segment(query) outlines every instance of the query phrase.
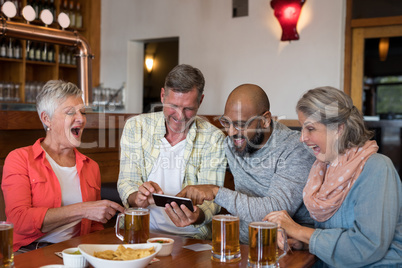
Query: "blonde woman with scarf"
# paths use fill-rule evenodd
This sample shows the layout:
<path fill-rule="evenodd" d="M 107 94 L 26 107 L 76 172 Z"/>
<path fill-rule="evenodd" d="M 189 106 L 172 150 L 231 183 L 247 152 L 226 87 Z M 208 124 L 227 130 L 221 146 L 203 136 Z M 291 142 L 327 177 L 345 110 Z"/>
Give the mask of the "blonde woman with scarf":
<path fill-rule="evenodd" d="M 309 147 L 316 157 L 303 192 L 303 199 L 311 217 L 315 220 L 314 229 L 299 225 L 293 221 L 286 211 L 279 211 L 268 214 L 264 220 L 278 223 L 290 235 L 289 244 L 296 249 L 307 247 L 310 252 L 319 258 L 316 267 L 402 267 L 402 190 L 401 181 L 392 163 L 388 157 L 377 153 L 378 147 L 375 141 L 370 141 L 371 133 L 365 128 L 362 115 L 353 104 L 351 98 L 341 91 L 330 87 L 310 89 L 298 102 L 296 108 L 302 128 L 301 140 Z"/>

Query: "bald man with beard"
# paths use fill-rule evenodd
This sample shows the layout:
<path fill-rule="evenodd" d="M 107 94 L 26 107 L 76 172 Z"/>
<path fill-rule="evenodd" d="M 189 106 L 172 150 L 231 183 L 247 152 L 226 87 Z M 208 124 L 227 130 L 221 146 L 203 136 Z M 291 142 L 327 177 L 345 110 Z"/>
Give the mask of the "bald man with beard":
<path fill-rule="evenodd" d="M 198 185 L 185 187 L 177 196 L 191 198 L 195 204 L 201 204 L 206 200 L 213 200 L 217 204 L 225 208 L 230 214 L 240 216 L 240 242 L 248 245 L 248 223 L 255 221 L 261 221 L 268 213 L 275 211 L 286 210 L 293 219 L 300 224 L 305 225 L 313 224 L 309 214 L 303 203 L 302 194 L 308 175 L 315 158 L 299 140 L 301 132 L 291 130 L 281 123 L 272 120 L 271 116 L 269 99 L 263 89 L 256 85 L 250 84 L 245 84 L 239 86 L 232 91 L 227 100 L 224 113 L 221 117 L 220 121 L 228 135 L 225 140 L 225 151 L 230 169 L 234 177 L 235 191 L 214 185 Z"/>

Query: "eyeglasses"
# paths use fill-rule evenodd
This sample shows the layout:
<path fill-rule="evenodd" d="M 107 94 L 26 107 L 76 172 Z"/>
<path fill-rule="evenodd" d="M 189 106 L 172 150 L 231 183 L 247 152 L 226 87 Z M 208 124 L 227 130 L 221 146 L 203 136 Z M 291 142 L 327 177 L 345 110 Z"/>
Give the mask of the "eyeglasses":
<path fill-rule="evenodd" d="M 229 119 L 225 117 L 222 115 L 219 119 L 219 121 L 224 128 L 229 129 L 232 124 L 234 128 L 239 131 L 243 131 L 247 130 L 249 126 L 254 120 L 259 119 L 263 119 L 262 115 L 263 116 L 266 112 L 265 112 L 260 115 L 257 115 L 252 117 L 246 121 L 241 121 L 233 122 Z"/>

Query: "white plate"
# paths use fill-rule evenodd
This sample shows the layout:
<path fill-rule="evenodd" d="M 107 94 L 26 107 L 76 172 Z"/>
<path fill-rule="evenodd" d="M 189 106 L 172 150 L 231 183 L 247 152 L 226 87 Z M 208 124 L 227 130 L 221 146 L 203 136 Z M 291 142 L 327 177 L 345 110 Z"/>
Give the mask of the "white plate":
<path fill-rule="evenodd" d="M 82 244 L 78 246 L 80 252 L 84 255 L 88 262 L 96 268 L 108 268 L 112 267 L 127 268 L 141 268 L 147 266 L 148 264 L 156 255 L 161 249 L 162 245 L 158 243 L 145 243 L 143 244 L 124 244 L 123 246 L 127 248 L 140 249 L 149 248 L 150 246 L 154 246 L 156 252 L 148 256 L 140 259 L 123 261 L 107 260 L 98 258 L 93 256 L 95 251 L 116 250 L 120 244 L 102 244 L 104 245 L 96 244 Z"/>

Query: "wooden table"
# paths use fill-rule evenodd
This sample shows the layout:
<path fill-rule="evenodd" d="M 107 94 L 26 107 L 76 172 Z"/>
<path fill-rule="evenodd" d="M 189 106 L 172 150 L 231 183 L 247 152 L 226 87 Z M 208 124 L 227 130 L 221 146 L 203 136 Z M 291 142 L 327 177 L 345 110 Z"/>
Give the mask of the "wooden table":
<path fill-rule="evenodd" d="M 157 258 L 161 261 L 150 264 L 147 268 L 170 267 L 180 268 L 189 267 L 200 267 L 204 268 L 213 267 L 247 267 L 248 249 L 248 245 L 241 245 L 241 249 L 242 261 L 232 264 L 218 263 L 211 260 L 211 251 L 205 251 L 195 252 L 191 250 L 183 248 L 183 246 L 198 243 L 204 243 L 211 244 L 211 241 L 203 240 L 191 239 L 179 236 L 162 235 L 173 238 L 175 240 L 173 252 L 170 256 Z M 63 264 L 63 260 L 53 253 L 60 252 L 67 248 L 76 247 L 80 244 L 120 244 L 122 243 L 115 235 L 113 227 L 107 229 L 79 237 L 36 250 L 15 256 L 15 267 L 20 268 L 29 268 L 38 267 L 51 264 Z M 280 267 L 311 267 L 316 260 L 315 256 L 306 251 L 293 251 L 280 260 Z M 161 234 L 151 233 L 150 237 L 157 237 Z"/>

